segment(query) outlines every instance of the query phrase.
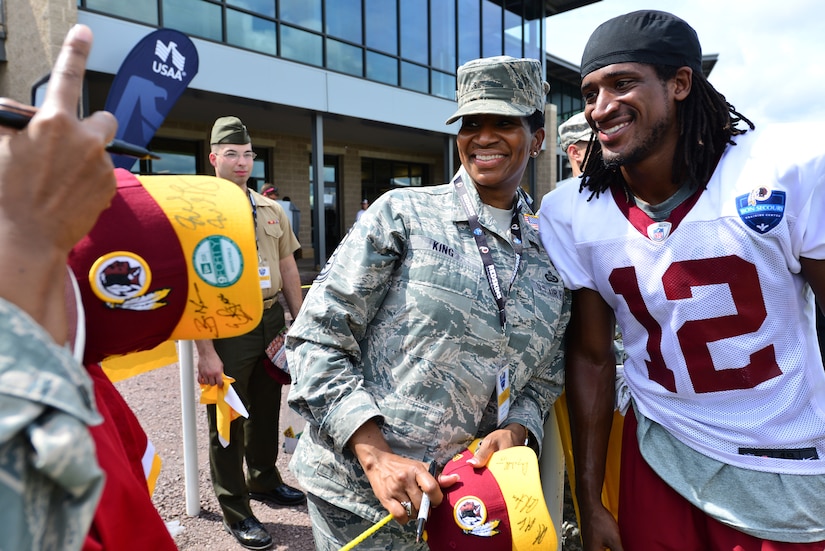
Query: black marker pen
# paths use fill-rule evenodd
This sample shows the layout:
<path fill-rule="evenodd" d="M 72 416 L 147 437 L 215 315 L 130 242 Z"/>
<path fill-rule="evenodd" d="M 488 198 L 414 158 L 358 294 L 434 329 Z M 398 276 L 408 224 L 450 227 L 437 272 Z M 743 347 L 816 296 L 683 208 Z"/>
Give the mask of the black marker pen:
<path fill-rule="evenodd" d="M 24 129 L 28 124 L 36 112 L 36 108 L 24 108 L 19 106 L 15 106 L 0 102 L 0 126 L 8 127 L 20 130 Z M 161 159 L 158 155 L 145 148 L 118 139 L 114 139 L 106 145 L 106 151 L 111 153 L 123 155 L 140 159 Z"/>

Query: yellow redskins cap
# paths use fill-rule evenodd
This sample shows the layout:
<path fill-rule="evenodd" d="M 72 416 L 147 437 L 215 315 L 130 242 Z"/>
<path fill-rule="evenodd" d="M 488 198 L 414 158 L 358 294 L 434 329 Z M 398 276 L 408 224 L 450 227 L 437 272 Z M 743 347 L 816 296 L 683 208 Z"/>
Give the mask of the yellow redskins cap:
<path fill-rule="evenodd" d="M 138 176 L 117 168 L 117 192 L 109 208 L 104 211 L 91 231 L 70 253 L 69 263 L 78 281 L 86 320 L 86 362 L 96 362 L 110 356 L 151 349 L 168 339 L 212 339 L 236 336 L 248 332 L 261 321 L 263 302 L 257 270 L 257 254 L 251 206 L 248 198 L 238 186 L 229 181 L 209 176 Z"/>
<path fill-rule="evenodd" d="M 470 548 L 474 551 L 555 551 L 559 546 L 559 539 L 544 499 L 536 453 L 531 448 L 524 446 L 517 446 L 494 452 L 485 467 L 476 469 L 466 461 L 473 457 L 478 442 L 474 442 L 470 447 L 447 463 L 441 474 L 459 474 L 460 481 L 443 490 L 445 499 L 438 507 L 431 510 L 427 524 L 427 541 L 430 551 L 451 551 Z"/>

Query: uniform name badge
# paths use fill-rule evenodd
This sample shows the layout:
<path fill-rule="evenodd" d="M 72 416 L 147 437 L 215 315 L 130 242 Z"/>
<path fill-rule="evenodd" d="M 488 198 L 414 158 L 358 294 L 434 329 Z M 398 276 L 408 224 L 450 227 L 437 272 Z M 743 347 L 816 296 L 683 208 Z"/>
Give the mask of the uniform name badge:
<path fill-rule="evenodd" d="M 496 377 L 496 389 L 498 408 L 498 426 L 500 427 L 507 418 L 509 414 L 510 402 L 510 383 L 508 366 L 505 366 L 499 370 Z"/>
<path fill-rule="evenodd" d="M 259 278 L 261 289 L 270 289 L 272 286 L 272 282 L 270 270 L 269 266 L 264 264 L 258 265 L 258 270 Z"/>

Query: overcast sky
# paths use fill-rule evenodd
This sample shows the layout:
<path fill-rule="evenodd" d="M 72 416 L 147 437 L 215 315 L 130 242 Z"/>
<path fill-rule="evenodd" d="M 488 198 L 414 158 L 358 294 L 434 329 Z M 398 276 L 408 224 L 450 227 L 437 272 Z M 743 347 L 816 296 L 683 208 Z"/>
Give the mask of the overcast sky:
<path fill-rule="evenodd" d="M 825 123 L 825 2 L 818 0 L 603 0 L 594 4 L 552 17 L 547 20 L 547 51 L 578 66 L 585 43 L 594 29 L 604 21 L 618 15 L 641 9 L 656 9 L 673 13 L 686 21 L 697 31 L 704 54 L 718 54 L 718 61 L 709 78 L 712 84 L 744 115 L 756 123 L 815 120 Z"/>

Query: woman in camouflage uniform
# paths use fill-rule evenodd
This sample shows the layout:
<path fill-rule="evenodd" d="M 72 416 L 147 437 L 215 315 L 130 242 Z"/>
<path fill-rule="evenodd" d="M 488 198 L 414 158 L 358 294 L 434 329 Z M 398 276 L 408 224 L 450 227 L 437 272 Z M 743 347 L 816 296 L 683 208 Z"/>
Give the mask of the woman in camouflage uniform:
<path fill-rule="evenodd" d="M 498 57 L 471 61 L 458 69 L 459 109 L 446 123 L 462 119 L 457 144 L 462 166 L 448 185 L 393 190 L 378 198 L 350 232 L 313 285 L 288 336 L 288 358 L 293 377 L 288 403 L 308 420 L 290 466 L 309 495 L 309 507 L 317 549 L 338 549 L 390 512 L 398 520 L 369 538 L 370 549 L 426 549 L 426 543 L 416 544 L 413 519 L 424 492 L 436 507 L 442 500 L 441 488 L 455 483 L 454 477 L 432 477 L 426 468 L 433 461 L 439 468 L 477 438 L 484 438 L 475 460 L 483 467 L 492 452 L 527 442 L 537 449 L 542 439 L 544 419 L 563 385 L 561 340 L 569 315 L 569 298 L 538 237 L 535 219 L 518 186 L 530 158 L 537 156 L 545 136 L 543 109 L 548 88 L 537 60 Z"/>

